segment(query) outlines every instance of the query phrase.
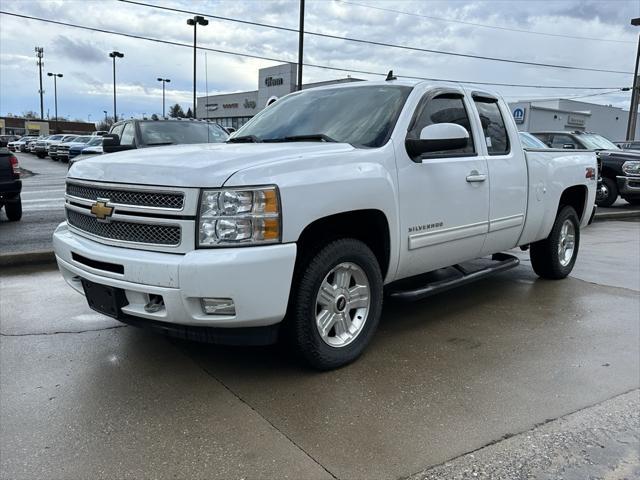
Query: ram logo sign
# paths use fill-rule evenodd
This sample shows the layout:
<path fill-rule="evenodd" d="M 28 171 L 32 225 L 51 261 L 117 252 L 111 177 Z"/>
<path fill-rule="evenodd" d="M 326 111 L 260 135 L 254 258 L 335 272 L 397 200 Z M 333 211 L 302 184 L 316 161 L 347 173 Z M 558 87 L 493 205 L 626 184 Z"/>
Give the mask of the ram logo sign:
<path fill-rule="evenodd" d="M 525 109 L 521 107 L 518 107 L 513 110 L 513 117 L 515 121 L 516 124 L 523 124 L 525 119 Z"/>

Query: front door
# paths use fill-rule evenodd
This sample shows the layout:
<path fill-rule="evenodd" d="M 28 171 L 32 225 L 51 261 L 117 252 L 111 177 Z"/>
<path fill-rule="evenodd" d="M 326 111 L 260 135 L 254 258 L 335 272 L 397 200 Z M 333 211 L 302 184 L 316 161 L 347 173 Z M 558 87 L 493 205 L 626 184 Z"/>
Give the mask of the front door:
<path fill-rule="evenodd" d="M 471 106 L 462 92 L 454 89 L 441 89 L 426 94 L 419 104 L 407 135 L 417 139 L 423 127 L 436 123 L 457 123 L 468 130 L 470 138 L 466 147 L 457 150 L 430 153 L 417 158 L 410 158 L 403 144 L 396 147 L 399 187 L 401 230 L 401 254 L 398 278 L 404 278 L 461 262 L 479 256 L 488 230 L 489 200 L 489 184 L 486 157 L 478 153 L 477 145 L 481 138 L 475 122 L 470 121 Z"/>

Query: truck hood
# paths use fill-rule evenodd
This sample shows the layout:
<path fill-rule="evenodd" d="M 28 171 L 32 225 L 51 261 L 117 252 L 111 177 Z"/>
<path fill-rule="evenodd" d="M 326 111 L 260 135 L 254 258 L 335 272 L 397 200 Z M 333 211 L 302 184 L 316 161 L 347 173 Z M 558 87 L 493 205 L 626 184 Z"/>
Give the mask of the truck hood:
<path fill-rule="evenodd" d="M 355 150 L 352 145 L 339 143 L 298 142 L 280 143 L 197 144 L 146 148 L 104 155 L 74 163 L 67 174 L 70 178 L 118 183 L 187 187 L 220 187 L 231 175 L 244 168 L 252 167 L 280 160 L 291 160 L 292 158 L 309 159 L 330 155 L 341 154 Z"/>

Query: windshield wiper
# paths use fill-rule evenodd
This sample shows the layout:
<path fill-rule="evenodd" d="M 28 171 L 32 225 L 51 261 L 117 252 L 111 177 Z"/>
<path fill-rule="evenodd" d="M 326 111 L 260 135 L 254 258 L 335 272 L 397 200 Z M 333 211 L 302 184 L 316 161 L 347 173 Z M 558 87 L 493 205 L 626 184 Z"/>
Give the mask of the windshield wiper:
<path fill-rule="evenodd" d="M 263 141 L 254 135 L 245 135 L 243 136 L 233 137 L 228 139 L 225 143 L 259 143 Z"/>
<path fill-rule="evenodd" d="M 265 139 L 264 138 L 264 142 L 284 142 L 307 141 L 317 141 L 337 143 L 338 141 L 324 134 L 306 134 L 302 135 L 286 136 L 281 138 Z"/>
<path fill-rule="evenodd" d="M 157 142 L 155 143 L 148 143 L 145 145 L 150 146 L 158 146 L 169 145 L 173 145 L 176 143 L 174 142 Z"/>

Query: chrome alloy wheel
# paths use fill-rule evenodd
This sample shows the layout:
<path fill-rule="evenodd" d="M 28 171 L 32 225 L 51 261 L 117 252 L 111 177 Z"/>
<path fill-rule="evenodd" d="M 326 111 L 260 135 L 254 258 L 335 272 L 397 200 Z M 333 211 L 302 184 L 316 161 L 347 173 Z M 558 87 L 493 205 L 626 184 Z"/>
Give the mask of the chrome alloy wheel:
<path fill-rule="evenodd" d="M 572 260 L 575 249 L 575 228 L 573 223 L 568 219 L 562 224 L 558 246 L 558 255 L 560 264 L 564 267 L 568 266 Z"/>
<path fill-rule="evenodd" d="M 371 302 L 369 280 L 362 268 L 352 262 L 345 262 L 333 267 L 325 277 L 318 292 L 316 300 L 316 326 L 323 341 L 333 347 L 344 347 L 354 341 L 361 332 L 366 322 Z"/>

